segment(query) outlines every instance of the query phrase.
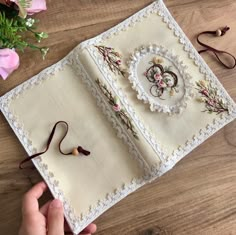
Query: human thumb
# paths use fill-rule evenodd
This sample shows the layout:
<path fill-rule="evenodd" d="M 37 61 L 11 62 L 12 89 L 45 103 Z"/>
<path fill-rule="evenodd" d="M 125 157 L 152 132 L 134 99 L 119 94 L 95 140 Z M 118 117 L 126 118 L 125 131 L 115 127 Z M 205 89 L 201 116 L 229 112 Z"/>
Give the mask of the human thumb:
<path fill-rule="evenodd" d="M 52 201 L 49 207 L 48 214 L 48 235 L 64 235 L 64 217 L 62 203 L 60 202 L 61 201 L 56 199 Z"/>

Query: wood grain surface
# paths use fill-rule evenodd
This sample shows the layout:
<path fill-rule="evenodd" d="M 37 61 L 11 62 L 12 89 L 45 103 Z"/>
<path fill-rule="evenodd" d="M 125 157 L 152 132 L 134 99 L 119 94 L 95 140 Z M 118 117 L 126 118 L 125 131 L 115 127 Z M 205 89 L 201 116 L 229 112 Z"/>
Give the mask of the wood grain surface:
<path fill-rule="evenodd" d="M 236 235 L 236 122 L 234 121 L 218 132 L 181 161 L 169 172 L 159 179 L 135 192 L 107 211 L 95 221 L 98 226 L 98 235 L 125 234 L 133 235 L 137 234 L 144 235 L 184 234 L 193 235 L 205 234 L 210 235 Z M 49 32 L 49 38 L 43 43 L 51 48 L 46 60 L 42 60 L 38 52 L 34 51 L 29 51 L 21 56 L 21 67 L 5 81 L 0 80 L 0 96 L 37 73 L 61 59 L 80 42 L 101 33 L 120 22 L 137 11 L 151 3 L 151 0 L 55 0 L 47 0 L 48 10 L 36 16 L 41 20 L 39 29 Z M 23 172 L 18 170 L 18 163 L 27 154 L 0 112 L 0 234 L 6 235 L 13 235 L 17 234 L 21 218 L 21 199 L 24 193 L 35 183 L 41 180 L 39 174 L 33 171 Z M 216 38 L 206 38 L 209 42 L 218 47 L 236 54 L 236 0 L 224 0 L 220 1 L 212 0 L 166 0 L 165 3 L 186 34 L 197 48 L 195 35 L 199 32 L 206 30 L 214 30 L 221 26 L 229 25 L 231 29 L 224 37 Z M 236 70 L 226 70 L 217 63 L 211 55 L 204 55 L 204 58 L 231 96 L 236 100 Z M 47 194 L 42 198 L 41 203 L 49 199 L 51 195 Z"/>

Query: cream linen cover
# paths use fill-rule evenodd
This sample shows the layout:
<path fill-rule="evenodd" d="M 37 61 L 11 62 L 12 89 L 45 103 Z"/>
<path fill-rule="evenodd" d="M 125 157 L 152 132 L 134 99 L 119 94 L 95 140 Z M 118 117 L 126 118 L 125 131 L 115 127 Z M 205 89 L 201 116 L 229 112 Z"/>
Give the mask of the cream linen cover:
<path fill-rule="evenodd" d="M 160 0 L 155 2 L 112 29 L 94 38 L 80 44 L 65 58 L 9 92 L 0 98 L 0 106 L 1 110 L 29 155 L 42 151 L 53 126 L 57 121 L 63 120 L 69 123 L 69 132 L 62 145 L 63 150 L 69 151 L 78 144 L 91 151 L 91 156 L 84 157 L 62 156 L 58 150 L 58 143 L 65 130 L 62 126 L 58 128 L 50 148 L 48 152 L 33 161 L 37 169 L 47 183 L 54 197 L 62 200 L 67 221 L 75 234 L 79 232 L 102 213 L 127 195 L 146 183 L 150 182 L 170 169 L 183 157 L 214 133 L 236 117 L 235 104 L 226 92 L 215 76 L 198 54 L 165 7 L 164 3 Z M 155 97 L 150 93 L 151 89 L 145 73 L 151 62 L 156 56 L 160 59 L 159 63 L 167 66 L 165 70 L 171 69 L 178 76 L 178 87 L 170 97 L 164 88 L 163 98 Z M 220 101 L 225 108 L 221 113 L 209 112 L 209 100 L 202 102 L 198 102 L 200 93 L 196 81 L 215 91 L 216 100 Z M 104 57 L 98 50 L 99 45 L 102 48 L 113 48 L 122 56 L 122 62 L 117 63 L 119 68 L 126 71 L 123 75 L 112 72 Z M 96 81 L 105 86 L 113 96 L 119 98 L 119 106 L 124 112 L 131 123 L 138 137 L 137 139 L 118 116 L 119 112 L 111 105 Z"/>

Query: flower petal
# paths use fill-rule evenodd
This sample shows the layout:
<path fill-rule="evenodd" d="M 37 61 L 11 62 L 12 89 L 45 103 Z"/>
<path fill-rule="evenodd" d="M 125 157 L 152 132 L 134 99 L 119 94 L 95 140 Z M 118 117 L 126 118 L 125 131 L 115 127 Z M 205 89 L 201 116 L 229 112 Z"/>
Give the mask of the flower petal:
<path fill-rule="evenodd" d="M 30 8 L 28 8 L 26 9 L 28 14 L 29 15 L 33 15 L 31 14 L 37 13 L 43 10 L 46 10 L 47 9 L 46 5 L 46 1 L 44 0 L 32 0 Z"/>
<path fill-rule="evenodd" d="M 19 64 L 19 57 L 17 53 L 14 50 L 6 48 L 7 49 L 0 49 L 0 76 L 5 80 L 12 72 L 18 68 Z"/>
<path fill-rule="evenodd" d="M 0 76 L 4 79 L 2 80 L 6 80 L 9 74 L 7 71 L 0 67 Z"/>

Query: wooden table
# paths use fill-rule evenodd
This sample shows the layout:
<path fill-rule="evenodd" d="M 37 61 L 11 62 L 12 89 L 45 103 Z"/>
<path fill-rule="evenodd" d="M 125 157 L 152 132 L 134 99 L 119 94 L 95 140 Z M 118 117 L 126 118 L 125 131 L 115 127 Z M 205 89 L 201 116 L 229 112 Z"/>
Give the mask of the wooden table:
<path fill-rule="evenodd" d="M 162 234 L 186 234 L 191 235 L 208 234 L 231 235 L 236 234 L 236 122 L 234 121 L 205 142 L 174 167 L 174 169 L 163 176 L 158 180 L 144 187 L 132 194 L 105 213 L 96 220 L 98 227 L 98 234 L 116 234 L 120 235 L 127 234 L 153 235 Z M 149 4 L 152 0 L 74 0 L 66 1 L 60 0 L 54 1 L 48 0 L 48 11 L 36 15 L 40 20 L 40 29 L 45 30 L 51 36 L 43 43 L 50 47 L 50 52 L 44 62 L 37 51 L 29 51 L 21 56 L 21 67 L 5 81 L 0 80 L 0 96 L 50 65 L 62 58 L 79 43 L 104 31 L 115 25 L 142 8 Z M 30 188 L 32 184 L 41 180 L 37 172 L 22 172 L 18 170 L 18 162 L 27 155 L 1 113 L 0 116 L 0 234 L 16 235 L 20 222 L 21 196 Z M 166 5 L 192 42 L 196 45 L 195 37 L 197 32 L 216 29 L 221 26 L 229 25 L 233 29 L 222 38 L 213 38 L 211 43 L 236 55 L 236 22 L 235 18 L 236 8 L 235 0 L 218 1 L 214 0 L 166 0 Z M 232 97 L 236 100 L 236 70 L 227 70 L 223 68 L 215 61 L 211 55 L 204 55 L 205 59 Z M 45 195 L 42 201 L 46 201 L 50 196 Z"/>

